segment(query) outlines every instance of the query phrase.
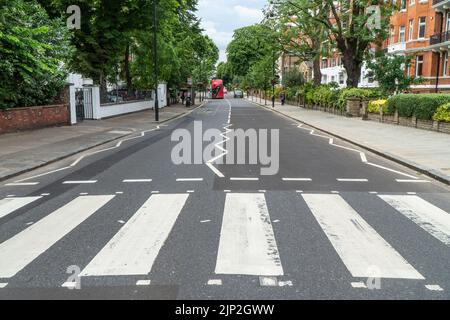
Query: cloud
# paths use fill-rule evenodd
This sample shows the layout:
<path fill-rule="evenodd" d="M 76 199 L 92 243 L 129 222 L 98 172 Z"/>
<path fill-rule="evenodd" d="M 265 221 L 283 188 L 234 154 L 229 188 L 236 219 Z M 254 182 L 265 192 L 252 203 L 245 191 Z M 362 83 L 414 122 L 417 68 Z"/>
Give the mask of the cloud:
<path fill-rule="evenodd" d="M 234 31 L 239 28 L 261 22 L 263 18 L 262 8 L 267 4 L 267 0 L 246 0 L 245 2 L 241 0 L 200 0 L 198 6 L 198 15 L 201 19 L 201 25 L 207 35 L 211 37 L 218 47 L 220 51 L 220 61 L 226 60 L 226 48 L 232 39 Z"/>
<path fill-rule="evenodd" d="M 258 23 L 262 21 L 264 17 L 262 11 L 258 9 L 246 7 L 239 5 L 237 5 L 233 7 L 235 12 L 239 17 L 241 19 L 243 19 L 250 24 Z"/>

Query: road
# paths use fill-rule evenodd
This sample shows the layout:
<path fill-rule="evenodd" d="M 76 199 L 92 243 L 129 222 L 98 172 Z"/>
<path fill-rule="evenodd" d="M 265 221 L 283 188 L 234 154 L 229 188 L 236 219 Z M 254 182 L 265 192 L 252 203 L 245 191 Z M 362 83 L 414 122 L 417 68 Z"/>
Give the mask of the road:
<path fill-rule="evenodd" d="M 40 169 L 2 184 L 0 188 L 0 299 L 83 299 L 332 299 L 450 299 L 450 191 L 448 187 L 392 162 L 316 131 L 244 100 L 229 98 L 211 101 L 184 117 L 168 123 L 157 130 L 139 134 L 133 139 L 110 145 Z M 257 164 L 174 165 L 170 156 L 176 143 L 170 140 L 175 129 L 186 129 L 194 135 L 194 121 L 201 121 L 204 129 L 279 129 L 279 172 L 274 175 L 261 175 L 260 169 L 266 166 L 259 160 Z"/>

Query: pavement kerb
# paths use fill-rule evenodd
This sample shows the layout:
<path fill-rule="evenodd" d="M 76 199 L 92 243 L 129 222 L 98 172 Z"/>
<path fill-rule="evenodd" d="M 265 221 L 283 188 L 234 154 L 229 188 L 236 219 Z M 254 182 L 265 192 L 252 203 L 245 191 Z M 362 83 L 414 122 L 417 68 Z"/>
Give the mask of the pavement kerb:
<path fill-rule="evenodd" d="M 41 168 L 45 166 L 71 157 L 80 153 L 88 151 L 93 149 L 110 143 L 135 134 L 138 132 L 145 131 L 144 129 L 125 134 L 96 144 L 76 151 L 65 155 L 31 167 L 22 170 L 5 176 L 0 177 L 0 182 L 5 181 L 10 179 L 32 171 Z M 178 119 L 187 116 L 196 110 L 204 106 L 208 101 L 206 101 L 193 109 L 179 115 L 174 116 L 168 119 L 159 122 L 159 124 L 162 124 L 177 120 Z M 158 124 L 154 124 L 154 127 L 157 127 Z"/>
<path fill-rule="evenodd" d="M 310 127 L 339 139 L 345 141 L 378 155 L 414 170 L 418 172 L 426 175 L 430 177 L 447 185 L 450 185 L 450 178 L 449 178 L 433 169 L 420 165 L 414 162 L 384 151 L 379 150 L 373 147 L 368 146 L 347 138 L 339 135 L 335 133 L 316 126 L 288 115 L 278 110 L 274 110 L 270 107 L 261 104 L 247 99 L 247 101 L 271 111 L 281 115 L 292 120 L 309 126 Z"/>

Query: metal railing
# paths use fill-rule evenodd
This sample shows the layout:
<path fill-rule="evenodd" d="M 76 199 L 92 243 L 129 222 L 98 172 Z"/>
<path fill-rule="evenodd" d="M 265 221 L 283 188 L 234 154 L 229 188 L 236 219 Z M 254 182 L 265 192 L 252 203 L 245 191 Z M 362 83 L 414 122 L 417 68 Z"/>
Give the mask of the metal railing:
<path fill-rule="evenodd" d="M 442 4 L 448 2 L 450 2 L 450 0 L 433 0 L 433 6 L 434 6 L 438 5 L 442 3 Z"/>
<path fill-rule="evenodd" d="M 436 34 L 430 37 L 430 45 L 433 45 L 445 42 L 450 41 L 450 31 L 446 31 L 446 32 Z"/>

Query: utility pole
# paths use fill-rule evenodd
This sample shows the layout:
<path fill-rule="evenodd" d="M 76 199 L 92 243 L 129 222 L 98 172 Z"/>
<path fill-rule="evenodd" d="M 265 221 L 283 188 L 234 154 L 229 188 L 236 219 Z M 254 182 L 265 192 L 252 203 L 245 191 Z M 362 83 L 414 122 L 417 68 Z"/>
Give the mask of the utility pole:
<path fill-rule="evenodd" d="M 153 0 L 154 7 L 153 5 L 154 12 L 153 23 L 154 23 L 153 34 L 154 39 L 153 44 L 154 66 L 155 89 L 155 121 L 159 123 L 159 108 L 158 87 L 158 66 L 157 45 L 157 0 Z"/>
<path fill-rule="evenodd" d="M 273 53 L 273 70 L 272 90 L 272 108 L 275 109 L 275 62 L 275 50 Z"/>

